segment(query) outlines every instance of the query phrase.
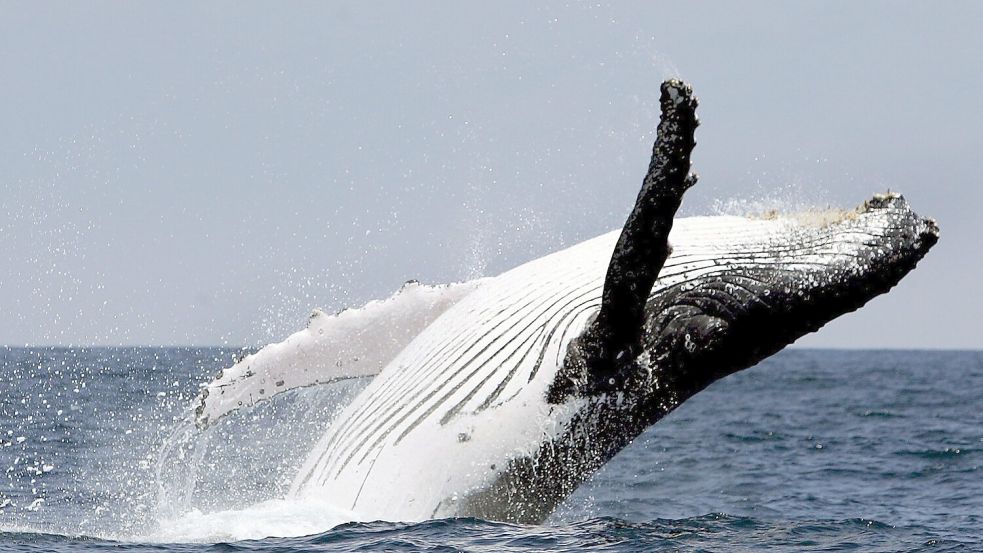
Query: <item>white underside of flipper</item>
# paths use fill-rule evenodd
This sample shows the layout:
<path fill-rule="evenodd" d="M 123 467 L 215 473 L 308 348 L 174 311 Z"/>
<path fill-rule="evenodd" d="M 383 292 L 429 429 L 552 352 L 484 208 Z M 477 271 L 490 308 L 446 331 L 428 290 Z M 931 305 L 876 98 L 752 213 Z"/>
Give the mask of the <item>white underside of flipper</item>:
<path fill-rule="evenodd" d="M 374 376 L 380 372 L 398 353 L 443 312 L 479 287 L 487 278 L 467 282 L 433 286 L 410 281 L 388 299 L 372 301 L 360 308 L 345 310 L 330 316 L 317 309 L 313 312 L 306 328 L 292 335 L 282 342 L 269 345 L 237 362 L 204 387 L 196 403 L 195 424 L 203 428 L 237 409 L 248 407 L 291 389 L 353 378 Z"/>

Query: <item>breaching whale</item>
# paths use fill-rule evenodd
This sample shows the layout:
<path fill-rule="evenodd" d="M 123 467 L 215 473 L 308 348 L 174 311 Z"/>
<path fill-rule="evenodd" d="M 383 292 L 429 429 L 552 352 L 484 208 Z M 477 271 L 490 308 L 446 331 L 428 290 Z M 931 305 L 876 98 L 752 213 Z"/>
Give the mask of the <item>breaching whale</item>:
<path fill-rule="evenodd" d="M 393 297 L 330 316 L 316 310 L 305 329 L 238 361 L 201 390 L 194 416 L 199 427 L 289 389 L 351 378 L 373 379 L 340 413 L 297 471 L 290 494 L 329 501 L 366 519 L 412 520 L 463 515 L 514 522 L 541 522 L 574 489 L 652 424 L 717 379 L 750 366 L 838 316 L 854 310 L 899 282 L 938 240 L 938 229 L 933 220 L 918 217 L 899 194 L 879 194 L 855 209 L 782 215 L 673 218 L 685 191 L 697 181 L 690 171 L 697 103 L 690 86 L 675 80 L 662 83 L 660 102 L 662 113 L 652 159 L 636 202 L 624 228 L 530 262 L 492 278 L 441 286 L 407 283 Z"/>

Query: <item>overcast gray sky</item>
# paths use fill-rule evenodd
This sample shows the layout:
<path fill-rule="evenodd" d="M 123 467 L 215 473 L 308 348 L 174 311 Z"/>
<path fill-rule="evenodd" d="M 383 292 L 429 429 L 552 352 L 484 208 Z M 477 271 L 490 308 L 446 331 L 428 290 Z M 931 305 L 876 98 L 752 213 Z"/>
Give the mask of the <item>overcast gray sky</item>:
<path fill-rule="evenodd" d="M 674 75 L 692 82 L 702 103 L 694 164 L 703 178 L 685 199 L 684 215 L 827 204 L 850 207 L 887 188 L 903 191 L 918 212 L 938 218 L 943 240 L 894 291 L 798 343 L 809 346 L 982 348 L 980 171 L 983 117 L 983 2 L 848 2 L 568 4 L 510 3 L 59 3 L 3 2 L 0 12 L 0 344 L 264 344 L 302 328 L 311 307 L 333 310 L 388 295 L 407 279 L 442 282 L 501 272 L 519 263 L 621 226 L 641 183 L 658 117 L 658 84 Z"/>

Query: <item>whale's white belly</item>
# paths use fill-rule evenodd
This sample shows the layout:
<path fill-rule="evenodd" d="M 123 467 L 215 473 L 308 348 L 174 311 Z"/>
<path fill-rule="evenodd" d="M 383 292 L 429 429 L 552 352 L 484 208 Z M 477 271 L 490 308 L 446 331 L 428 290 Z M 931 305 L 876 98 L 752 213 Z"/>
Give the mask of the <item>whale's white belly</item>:
<path fill-rule="evenodd" d="M 416 520 L 432 517 L 439 506 L 445 511 L 456 496 L 486 483 L 505 468 L 504 460 L 532 451 L 563 422 L 569 409 L 546 405 L 544 398 L 571 339 L 577 336 L 600 304 L 605 267 L 618 235 L 612 233 L 513 269 L 487 283 L 443 314 L 402 351 L 338 417 L 301 470 L 293 489 L 299 494 L 316 494 L 364 516 Z"/>

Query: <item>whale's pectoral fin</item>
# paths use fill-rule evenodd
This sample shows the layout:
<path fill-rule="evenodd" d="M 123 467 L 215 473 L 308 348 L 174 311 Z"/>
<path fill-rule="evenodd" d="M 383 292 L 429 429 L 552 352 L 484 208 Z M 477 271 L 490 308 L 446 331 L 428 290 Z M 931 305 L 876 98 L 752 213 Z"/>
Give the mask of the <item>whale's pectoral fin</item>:
<path fill-rule="evenodd" d="M 199 428 L 204 428 L 237 409 L 251 406 L 288 390 L 347 379 L 374 376 L 412 340 L 418 333 L 452 305 L 479 287 L 485 279 L 435 286 L 409 281 L 389 299 L 373 301 L 358 309 L 348 309 L 332 316 L 315 309 L 309 320 L 307 328 L 292 335 L 282 342 L 269 345 L 239 360 L 203 387 L 196 401 L 195 422 Z"/>
<path fill-rule="evenodd" d="M 660 101 L 662 113 L 650 164 L 634 207 L 627 220 L 611 257 L 606 274 L 600 311 L 582 335 L 572 341 L 561 368 L 548 393 L 550 402 L 557 403 L 572 393 L 591 394 L 613 389 L 631 368 L 642 349 L 642 338 L 646 300 L 670 252 L 668 238 L 675 214 L 681 203 L 684 192 L 696 183 L 697 177 L 690 172 L 690 155 L 695 144 L 694 134 L 698 121 L 695 111 L 697 103 L 690 86 L 678 80 L 670 80 L 662 83 Z"/>

